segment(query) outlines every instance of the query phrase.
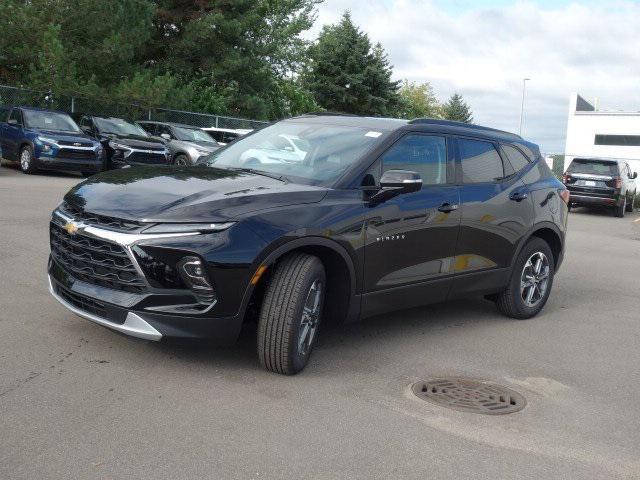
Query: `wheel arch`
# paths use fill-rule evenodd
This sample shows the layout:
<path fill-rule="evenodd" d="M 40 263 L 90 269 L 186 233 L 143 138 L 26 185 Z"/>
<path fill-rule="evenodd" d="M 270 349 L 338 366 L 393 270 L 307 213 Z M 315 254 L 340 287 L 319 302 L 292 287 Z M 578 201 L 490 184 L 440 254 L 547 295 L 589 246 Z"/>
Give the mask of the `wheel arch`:
<path fill-rule="evenodd" d="M 267 267 L 265 273 L 255 285 L 250 282 L 245 297 L 243 312 L 243 316 L 251 300 L 261 300 L 254 297 L 262 294 L 263 289 L 274 266 L 287 255 L 296 252 L 301 252 L 318 257 L 324 265 L 327 281 L 324 317 L 331 323 L 337 323 L 358 314 L 359 304 L 355 301 L 356 295 L 356 274 L 353 260 L 345 248 L 335 241 L 322 237 L 307 237 L 299 239 L 292 240 L 270 252 L 265 258 L 256 265 L 256 270 L 263 266 Z M 349 288 L 343 287 L 346 282 Z"/>
<path fill-rule="evenodd" d="M 550 247 L 554 257 L 554 267 L 557 270 L 561 262 L 564 243 L 564 236 L 556 225 L 550 222 L 541 222 L 543 223 L 536 224 L 528 234 L 523 239 L 518 247 L 512 260 L 512 266 L 522 249 L 531 238 L 535 237 L 543 239 Z"/>

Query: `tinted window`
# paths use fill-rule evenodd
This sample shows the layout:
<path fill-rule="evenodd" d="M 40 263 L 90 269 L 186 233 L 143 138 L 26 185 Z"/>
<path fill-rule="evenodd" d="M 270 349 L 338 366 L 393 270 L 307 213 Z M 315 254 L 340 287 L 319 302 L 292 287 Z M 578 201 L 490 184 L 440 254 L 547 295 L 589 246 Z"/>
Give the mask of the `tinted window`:
<path fill-rule="evenodd" d="M 13 109 L 10 114 L 8 118 L 11 120 L 16 120 L 18 124 L 22 124 L 22 117 L 19 110 L 17 109 Z"/>
<path fill-rule="evenodd" d="M 616 176 L 618 173 L 617 163 L 613 162 L 601 161 L 585 159 L 574 159 L 568 169 L 568 173 L 578 173 L 609 176 Z"/>
<path fill-rule="evenodd" d="M 151 135 L 155 135 L 155 133 L 157 125 L 155 124 L 150 123 L 146 123 L 140 122 L 139 124 L 145 131 Z"/>
<path fill-rule="evenodd" d="M 392 170 L 407 170 L 419 173 L 424 185 L 446 183 L 447 162 L 446 149 L 446 142 L 443 137 L 413 134 L 405 136 L 393 145 L 382 157 L 383 171 Z"/>
<path fill-rule="evenodd" d="M 505 153 L 509 162 L 516 172 L 520 171 L 528 165 L 528 160 L 519 150 L 514 147 L 508 145 L 504 145 L 503 150 Z"/>
<path fill-rule="evenodd" d="M 595 136 L 595 140 L 594 144 L 597 145 L 622 146 L 640 146 L 640 135 L 607 135 L 597 134 Z"/>
<path fill-rule="evenodd" d="M 463 183 L 470 183 L 493 182 L 505 176 L 501 159 L 493 144 L 489 142 L 466 139 L 458 139 L 462 165 Z"/>

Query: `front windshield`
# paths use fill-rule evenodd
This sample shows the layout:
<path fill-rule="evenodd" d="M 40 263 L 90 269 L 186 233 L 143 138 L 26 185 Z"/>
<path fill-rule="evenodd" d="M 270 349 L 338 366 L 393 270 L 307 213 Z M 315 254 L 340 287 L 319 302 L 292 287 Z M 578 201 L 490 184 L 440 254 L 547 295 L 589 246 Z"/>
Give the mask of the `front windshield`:
<path fill-rule="evenodd" d="M 292 179 L 298 182 L 312 185 L 329 184 L 336 180 L 382 137 L 383 132 L 350 126 L 289 121 L 283 121 L 265 128 L 251 135 L 238 139 L 227 147 L 212 154 L 207 161 L 207 165 L 214 167 L 231 168 L 248 168 Z"/>
<path fill-rule="evenodd" d="M 62 113 L 45 111 L 23 110 L 26 127 L 37 129 L 64 132 L 79 133 L 80 129 L 74 121 L 69 115 Z"/>
<path fill-rule="evenodd" d="M 127 136 L 131 135 L 144 136 L 148 136 L 148 133 L 138 125 L 127 122 L 125 120 L 112 118 L 107 119 L 101 118 L 95 118 L 94 121 L 100 133 L 107 134 L 113 134 Z"/>
<path fill-rule="evenodd" d="M 215 143 L 211 136 L 210 136 L 205 132 L 199 129 L 193 129 L 181 127 L 173 127 L 174 133 L 178 140 L 192 142 L 198 142 Z"/>

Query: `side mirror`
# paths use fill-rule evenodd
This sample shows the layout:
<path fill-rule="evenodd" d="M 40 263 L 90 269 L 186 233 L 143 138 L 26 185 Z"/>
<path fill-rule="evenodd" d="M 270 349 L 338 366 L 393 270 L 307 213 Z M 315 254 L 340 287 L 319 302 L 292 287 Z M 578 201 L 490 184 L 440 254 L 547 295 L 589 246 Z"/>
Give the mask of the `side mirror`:
<path fill-rule="evenodd" d="M 416 172 L 404 170 L 388 170 L 383 175 L 380 181 L 380 190 L 371 197 L 371 202 L 380 202 L 385 201 L 397 195 L 416 192 L 422 189 L 422 180 L 419 174 Z"/>
<path fill-rule="evenodd" d="M 163 133 L 159 136 L 166 140 L 171 140 L 171 135 L 167 133 Z"/>
<path fill-rule="evenodd" d="M 631 176 L 632 179 L 636 179 L 638 175 L 637 172 L 633 172 Z"/>
<path fill-rule="evenodd" d="M 8 119 L 7 122 L 10 125 L 18 125 L 18 123 L 16 119 Z"/>

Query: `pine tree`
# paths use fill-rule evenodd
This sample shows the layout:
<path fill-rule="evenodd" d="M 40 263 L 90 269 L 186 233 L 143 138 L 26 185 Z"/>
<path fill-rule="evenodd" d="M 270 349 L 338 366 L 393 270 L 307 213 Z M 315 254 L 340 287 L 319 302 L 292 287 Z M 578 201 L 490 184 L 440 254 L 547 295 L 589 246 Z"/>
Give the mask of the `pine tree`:
<path fill-rule="evenodd" d="M 461 95 L 455 92 L 443 106 L 443 115 L 445 119 L 455 121 L 466 123 L 473 123 L 473 118 L 472 111 Z"/>
<path fill-rule="evenodd" d="M 382 46 L 378 44 L 372 47 L 369 37 L 354 24 L 349 13 L 345 12 L 340 22 L 336 25 L 325 26 L 316 42 L 309 50 L 309 67 L 304 78 L 305 84 L 312 93 L 320 106 L 330 111 L 374 116 L 391 115 L 397 108 L 399 82 L 392 81 L 392 67 Z"/>

